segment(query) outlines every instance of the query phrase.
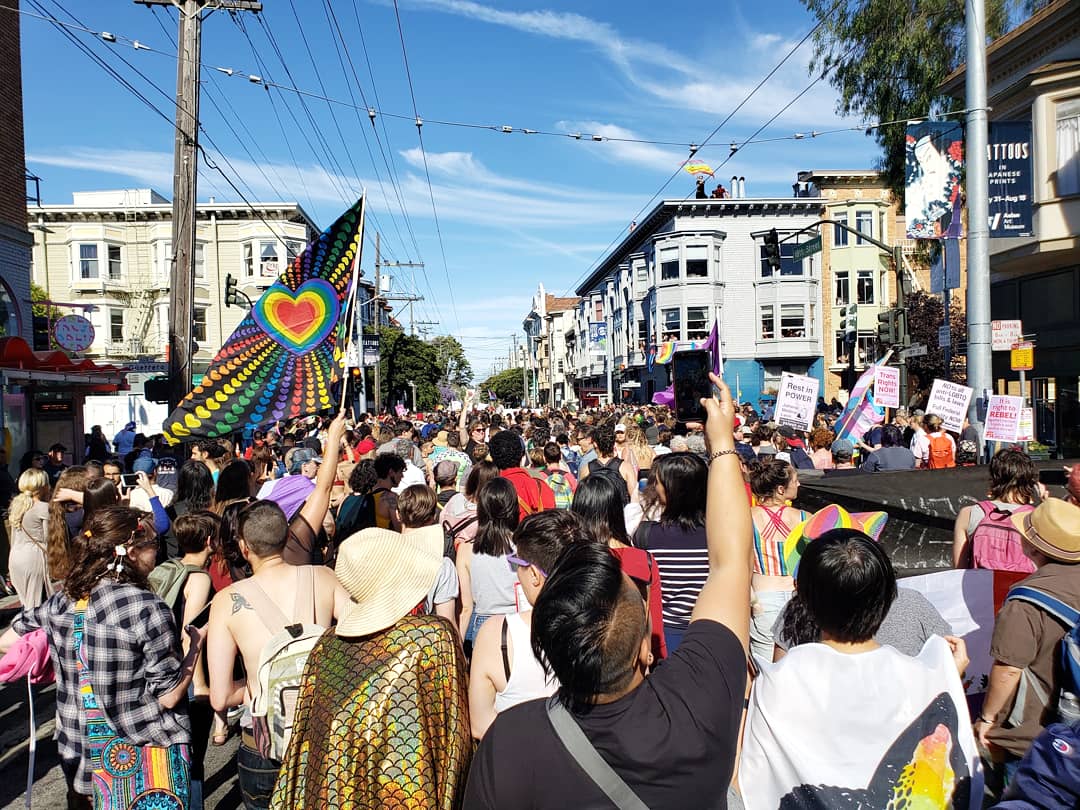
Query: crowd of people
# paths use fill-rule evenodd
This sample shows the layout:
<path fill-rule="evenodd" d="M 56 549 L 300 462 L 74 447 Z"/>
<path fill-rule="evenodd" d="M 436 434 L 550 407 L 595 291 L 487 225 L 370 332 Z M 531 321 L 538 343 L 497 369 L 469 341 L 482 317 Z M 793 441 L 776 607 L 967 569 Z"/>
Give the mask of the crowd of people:
<path fill-rule="evenodd" d="M 1076 740 L 1062 696 L 1071 686 L 1059 655 L 1069 628 L 1036 595 L 1080 607 L 1080 468 L 1071 471 L 1066 498 L 1051 497 L 1024 451 L 1007 447 L 989 458 L 987 490 L 955 517 L 953 565 L 1009 572 L 1022 586 L 997 615 L 985 701 L 970 710 L 962 679 L 969 660 L 964 642 L 925 597 L 903 586 L 878 538 L 887 514 L 852 515 L 835 504 L 813 513 L 799 507 L 800 470 L 818 469 L 826 476 L 966 465 L 971 436 L 944 433 L 938 416 L 902 411 L 855 442 L 834 433 L 837 413 L 823 403 L 812 431 L 798 432 L 733 399 L 721 379 L 702 423 L 682 424 L 664 407 L 599 408 L 587 411 L 480 408 L 468 397 L 460 411 L 389 417 L 312 417 L 256 430 L 245 441 L 201 440 L 182 456 L 129 425 L 110 442 L 95 428 L 84 463 L 66 467 L 48 454 L 27 453 L 8 512 L 11 582 L 23 605 L 0 647 L 47 650 L 57 674 L 57 739 L 71 807 L 133 807 L 136 795 L 166 797 L 159 806 L 203 808 L 203 762 L 208 748 L 238 733 L 237 779 L 246 808 L 841 807 L 1046 807 L 1028 800 L 1059 740 Z M 1059 785 L 1064 804 L 1076 806 L 1080 784 Z"/>

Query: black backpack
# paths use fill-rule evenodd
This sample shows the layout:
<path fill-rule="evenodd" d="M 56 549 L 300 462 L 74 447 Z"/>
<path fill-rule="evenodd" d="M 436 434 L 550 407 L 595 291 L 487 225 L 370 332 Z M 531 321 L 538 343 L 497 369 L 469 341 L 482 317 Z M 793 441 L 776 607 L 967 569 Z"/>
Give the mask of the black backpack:
<path fill-rule="evenodd" d="M 443 521 L 442 526 L 444 534 L 444 555 L 456 563 L 456 549 L 457 545 L 456 540 L 459 534 L 469 526 L 477 522 L 478 518 L 476 515 L 470 515 L 453 524 L 448 521 Z"/>

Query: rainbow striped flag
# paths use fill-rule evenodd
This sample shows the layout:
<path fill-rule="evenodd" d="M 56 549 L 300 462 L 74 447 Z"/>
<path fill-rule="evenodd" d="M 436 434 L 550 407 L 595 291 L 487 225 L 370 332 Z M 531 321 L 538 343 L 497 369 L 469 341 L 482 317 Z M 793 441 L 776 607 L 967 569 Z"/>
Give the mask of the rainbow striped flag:
<path fill-rule="evenodd" d="M 878 364 L 886 362 L 888 354 L 882 359 L 866 368 L 854 386 L 846 406 L 836 423 L 834 429 L 838 438 L 846 438 L 854 442 L 858 441 L 871 427 L 884 421 L 884 409 L 876 405 L 870 388 L 874 379 L 874 369 Z"/>

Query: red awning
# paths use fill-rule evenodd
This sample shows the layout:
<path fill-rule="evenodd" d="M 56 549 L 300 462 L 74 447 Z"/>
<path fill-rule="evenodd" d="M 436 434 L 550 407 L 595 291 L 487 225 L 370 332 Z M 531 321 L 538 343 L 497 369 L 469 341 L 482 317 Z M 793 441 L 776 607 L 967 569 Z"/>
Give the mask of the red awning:
<path fill-rule="evenodd" d="M 17 337 L 2 337 L 0 341 L 0 376 L 13 381 L 29 381 L 52 382 L 99 386 L 108 386 L 110 391 L 125 383 L 123 368 L 108 364 L 100 365 L 89 359 L 73 360 L 61 351 L 33 351 L 24 339 Z"/>

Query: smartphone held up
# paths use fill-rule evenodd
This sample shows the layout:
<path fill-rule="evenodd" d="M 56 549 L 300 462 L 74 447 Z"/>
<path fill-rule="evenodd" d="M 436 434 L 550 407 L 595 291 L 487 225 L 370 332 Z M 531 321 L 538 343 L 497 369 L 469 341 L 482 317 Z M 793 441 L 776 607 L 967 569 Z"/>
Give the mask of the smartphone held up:
<path fill-rule="evenodd" d="M 673 389 L 676 417 L 679 421 L 686 422 L 691 421 L 704 422 L 707 414 L 701 400 L 714 395 L 713 386 L 709 378 L 712 368 L 711 354 L 708 350 L 698 349 L 675 352 L 671 359 Z"/>

